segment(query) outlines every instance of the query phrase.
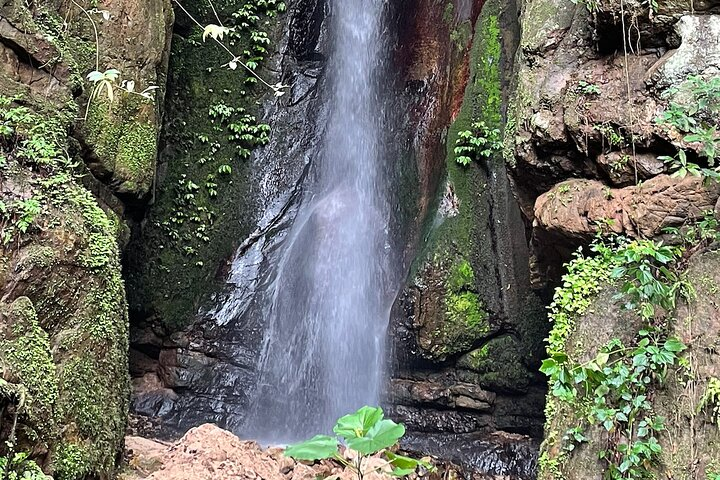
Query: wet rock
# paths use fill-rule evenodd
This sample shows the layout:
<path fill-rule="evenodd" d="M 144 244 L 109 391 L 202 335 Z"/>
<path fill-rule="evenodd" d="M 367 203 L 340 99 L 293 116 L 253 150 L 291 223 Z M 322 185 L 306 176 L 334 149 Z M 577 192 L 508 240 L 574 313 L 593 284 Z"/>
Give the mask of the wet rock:
<path fill-rule="evenodd" d="M 467 478 L 521 480 L 535 480 L 538 457 L 538 441 L 527 436 L 512 434 L 505 432 L 492 432 L 488 434 L 459 435 L 425 434 L 418 435 L 410 434 L 402 441 L 401 446 L 406 449 L 427 452 L 442 458 L 446 458 L 462 467 Z M 478 476 L 473 472 L 485 472 Z"/>
<path fill-rule="evenodd" d="M 400 379 L 392 379 L 390 387 L 393 394 L 393 401 L 403 404 L 411 404 L 420 405 L 424 404 L 453 408 L 458 408 L 485 412 L 490 411 L 495 399 L 494 393 L 483 390 L 478 386 L 470 383 L 457 383 L 449 385 L 427 381 L 426 382 Z"/>

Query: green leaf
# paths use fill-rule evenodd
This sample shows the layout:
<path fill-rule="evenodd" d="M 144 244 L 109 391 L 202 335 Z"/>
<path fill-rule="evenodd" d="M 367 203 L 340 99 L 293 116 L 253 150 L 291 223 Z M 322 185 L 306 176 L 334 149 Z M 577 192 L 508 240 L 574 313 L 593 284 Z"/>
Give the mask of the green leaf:
<path fill-rule="evenodd" d="M 299 460 L 318 460 L 332 457 L 337 453 L 338 447 L 337 439 L 326 435 L 318 435 L 309 440 L 288 446 L 284 453 L 287 456 Z"/>
<path fill-rule="evenodd" d="M 609 354 L 605 352 L 602 352 L 597 355 L 595 362 L 598 366 L 603 366 L 608 362 L 609 358 Z"/>
<path fill-rule="evenodd" d="M 675 352 L 675 353 L 684 351 L 687 348 L 685 344 L 676 337 L 671 337 L 666 340 L 663 348 L 671 352 Z"/>
<path fill-rule="evenodd" d="M 348 440 L 366 436 L 375 425 L 382 420 L 384 415 L 381 408 L 375 407 L 363 406 L 357 412 L 343 416 L 337 422 L 333 430 L 336 434 Z"/>
<path fill-rule="evenodd" d="M 399 439 L 405 434 L 405 427 L 401 424 L 397 424 L 387 418 L 376 423 L 367 433 L 365 437 L 357 437 L 346 439 L 348 447 L 362 454 L 369 455 L 390 447 L 396 444 Z"/>
<path fill-rule="evenodd" d="M 395 454 L 392 452 L 386 452 L 386 456 L 392 465 L 399 468 L 404 469 L 409 469 L 413 471 L 420 466 L 426 466 L 430 465 L 426 462 L 409 457 L 404 456 Z"/>

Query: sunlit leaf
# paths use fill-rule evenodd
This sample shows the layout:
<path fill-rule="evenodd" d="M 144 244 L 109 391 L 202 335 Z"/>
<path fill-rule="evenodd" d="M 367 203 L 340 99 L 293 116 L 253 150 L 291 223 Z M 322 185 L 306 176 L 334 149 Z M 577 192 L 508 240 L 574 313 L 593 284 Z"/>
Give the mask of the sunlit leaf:
<path fill-rule="evenodd" d="M 368 434 L 371 429 L 382 420 L 384 415 L 381 408 L 376 407 L 362 406 L 359 410 L 352 414 L 345 415 L 338 420 L 333 430 L 338 435 L 348 440 L 358 437 L 363 437 Z"/>
<path fill-rule="evenodd" d="M 311 439 L 300 443 L 288 446 L 284 453 L 285 455 L 298 460 L 317 460 L 330 458 L 337 452 L 338 444 L 335 438 L 325 435 L 317 435 Z"/>

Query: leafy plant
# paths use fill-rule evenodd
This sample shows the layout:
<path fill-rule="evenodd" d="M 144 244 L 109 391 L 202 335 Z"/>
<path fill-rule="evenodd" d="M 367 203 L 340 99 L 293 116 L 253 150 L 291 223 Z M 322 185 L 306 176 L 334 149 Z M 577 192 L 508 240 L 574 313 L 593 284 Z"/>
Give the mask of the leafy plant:
<path fill-rule="evenodd" d="M 230 60 L 222 66 L 235 71 L 241 65 L 251 76 L 245 80 L 259 81 L 274 92 L 275 97 L 283 96 L 288 87 L 280 82 L 272 85 L 265 80 L 255 72 L 258 62 L 262 57 L 255 58 L 251 52 L 244 51 L 242 55 L 235 54 L 224 41 L 226 35 L 230 37 L 236 27 L 224 27 L 211 0 L 207 1 L 219 23 L 204 25 L 195 18 L 183 5 L 179 0 L 174 0 L 180 9 L 187 15 L 189 19 L 203 31 L 202 38 L 205 42 L 209 37 L 231 56 Z M 262 1 L 259 6 L 247 5 L 235 14 L 246 21 L 241 23 L 240 29 L 247 28 L 259 20 L 256 8 L 263 7 L 270 11 L 285 11 L 285 3 L 273 1 Z M 270 43 L 266 33 L 253 29 L 249 31 L 251 41 L 257 53 L 267 53 L 264 46 Z M 243 56 L 252 58 L 243 60 Z"/>
<path fill-rule="evenodd" d="M 38 465 L 34 461 L 30 460 L 27 453 L 16 453 L 9 456 L 0 456 L 0 477 L 4 480 L 51 480 L 51 477 L 45 475 Z"/>
<path fill-rule="evenodd" d="M 685 150 L 679 150 L 675 157 L 665 156 L 659 156 L 658 159 L 663 161 L 669 166 L 669 170 L 673 172 L 671 176 L 674 178 L 684 178 L 689 174 L 692 176 L 702 176 L 702 171 L 698 164 L 687 161 L 687 156 Z"/>
<path fill-rule="evenodd" d="M 705 157 L 710 167 L 714 167 L 716 159 L 720 153 L 720 79 L 716 77 L 708 79 L 698 76 L 690 76 L 687 80 L 677 87 L 668 89 L 664 94 L 665 98 L 672 97 L 667 107 L 655 120 L 658 125 L 662 125 L 683 135 L 682 142 L 687 145 L 698 144 L 697 150 L 700 156 Z M 717 178 L 717 170 L 694 168 L 693 173 Z M 682 154 L 682 158 L 678 158 L 676 162 L 681 164 L 677 171 L 683 171 L 682 164 L 686 163 L 684 148 L 679 148 L 678 157 Z M 662 157 L 667 161 L 667 157 Z"/>
<path fill-rule="evenodd" d="M 391 468 L 392 475 L 403 476 L 413 473 L 420 467 L 430 470 L 433 468 L 428 462 L 399 455 L 389 451 L 405 433 L 404 426 L 385 418 L 381 408 L 365 406 L 354 413 L 341 417 L 332 430 L 336 436 L 318 435 L 306 441 L 286 447 L 285 455 L 295 459 L 312 461 L 324 459 L 334 459 L 357 474 L 358 479 L 362 480 L 366 474 L 381 470 L 385 467 Z M 368 458 L 381 452 L 386 459 L 386 463 L 380 466 L 368 466 Z M 349 460 L 341 454 L 343 447 L 354 451 L 357 455 Z"/>
<path fill-rule="evenodd" d="M 588 95 L 600 95 L 601 91 L 599 87 L 596 84 L 585 81 L 578 81 L 578 91 L 583 94 Z"/>
<path fill-rule="evenodd" d="M 648 390 L 653 383 L 663 382 L 669 367 L 678 364 L 678 354 L 687 347 L 678 339 L 673 337 L 662 340 L 659 331 L 643 330 L 639 332 L 639 343 L 634 347 L 625 346 L 619 339 L 614 339 L 604 346 L 592 360 L 580 364 L 574 363 L 565 354 L 557 354 L 543 362 L 541 371 L 550 377 L 552 394 L 567 402 L 589 405 L 588 419 L 608 432 L 609 447 L 600 453 L 600 457 L 606 461 L 608 479 L 630 479 L 650 478 L 649 468 L 657 459 L 661 451 L 657 436 L 664 430 L 664 418 L 653 415 L 652 406 L 648 399 Z M 584 441 L 583 428 L 577 427 L 564 436 L 565 450 L 572 451 L 577 443 Z"/>
<path fill-rule="evenodd" d="M 709 381 L 698 407 L 698 411 L 705 410 L 710 416 L 713 422 L 717 424 L 720 428 L 720 379 L 713 377 Z"/>
<path fill-rule="evenodd" d="M 490 158 L 496 153 L 502 150 L 502 142 L 500 130 L 496 128 L 491 128 L 483 121 L 472 123 L 472 130 L 459 131 L 454 150 L 458 164 L 465 165 L 469 165 L 474 158 Z"/>
<path fill-rule="evenodd" d="M 638 240 L 631 242 L 622 242 L 616 252 L 616 265 L 611 272 L 611 278 L 622 280 L 621 293 L 617 298 L 624 296 L 628 299 L 624 306 L 628 309 L 637 309 L 643 319 L 650 320 L 655 314 L 655 307 L 659 307 L 669 311 L 675 308 L 676 300 L 679 293 L 689 294 L 689 285 L 680 278 L 669 266 L 680 257 L 682 249 L 649 240 Z"/>
<path fill-rule="evenodd" d="M 629 240 L 618 238 L 608 241 L 596 240 L 591 247 L 596 256 L 586 257 L 579 253 L 569 266 L 561 287 L 556 290 L 550 315 L 554 325 L 548 341 L 548 357 L 540 368 L 549 378 L 551 396 L 581 412 L 585 422 L 602 428 L 607 432 L 606 447 L 599 454 L 606 464 L 606 478 L 614 480 L 652 478 L 652 470 L 662 450 L 658 437 L 664 430 L 664 419 L 655 415 L 649 399 L 652 387 L 663 382 L 670 368 L 681 364 L 679 354 L 687 348 L 680 340 L 663 332 L 666 324 L 657 321 L 658 309 L 668 312 L 674 309 L 678 295 L 691 295 L 690 288 L 675 268 L 683 249 L 647 240 Z M 571 356 L 564 344 L 574 328 L 574 317 L 584 314 L 590 307 L 592 297 L 602 289 L 601 281 L 619 284 L 621 292 L 615 298 L 625 300 L 625 308 L 635 311 L 648 325 L 638 332 L 635 345 L 626 345 L 617 338 L 609 340 L 590 360 L 579 361 Z M 585 440 L 584 425 L 579 425 L 566 432 L 562 439 L 564 456 L 570 453 Z M 546 468 L 560 468 L 545 458 Z"/>

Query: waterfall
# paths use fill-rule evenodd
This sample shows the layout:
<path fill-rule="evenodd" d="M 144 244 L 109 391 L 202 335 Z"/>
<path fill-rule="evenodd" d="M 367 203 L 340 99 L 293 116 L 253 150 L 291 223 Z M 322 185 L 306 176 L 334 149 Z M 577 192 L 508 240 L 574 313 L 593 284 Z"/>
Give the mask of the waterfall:
<path fill-rule="evenodd" d="M 366 404 L 378 404 L 383 374 L 386 329 L 393 295 L 390 279 L 390 260 L 388 188 L 380 144 L 381 108 L 377 78 L 382 54 L 380 31 L 383 7 L 383 0 L 332 0 L 331 27 L 332 48 L 327 68 L 330 85 L 328 121 L 321 155 L 294 222 L 281 247 L 282 251 L 272 282 L 266 295 L 264 340 L 255 395 L 243 429 L 243 435 L 270 442 L 291 442 L 319 433 L 327 433 L 337 418 Z"/>

